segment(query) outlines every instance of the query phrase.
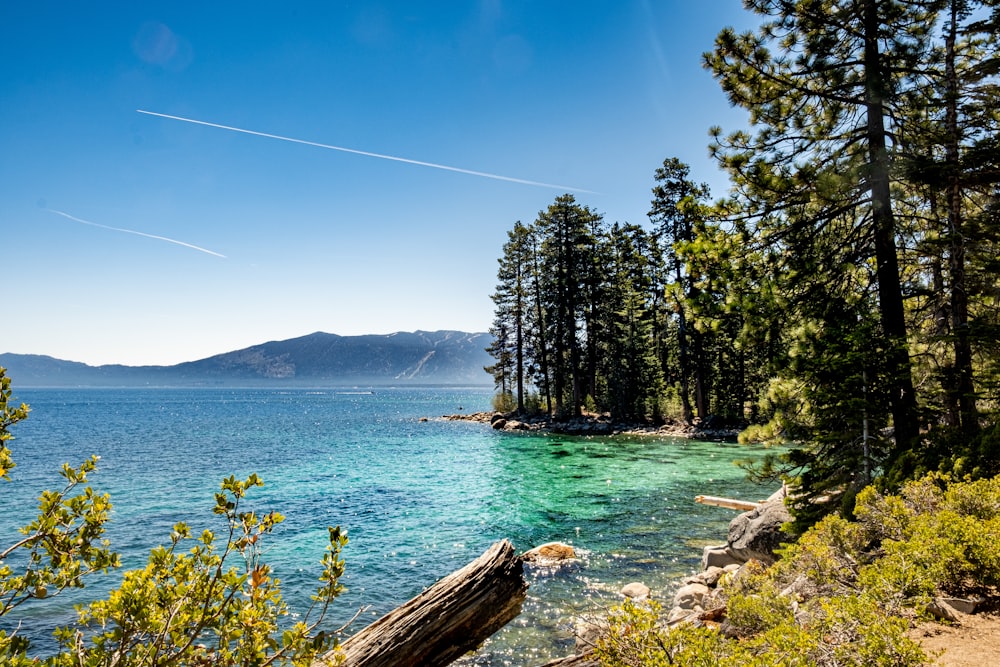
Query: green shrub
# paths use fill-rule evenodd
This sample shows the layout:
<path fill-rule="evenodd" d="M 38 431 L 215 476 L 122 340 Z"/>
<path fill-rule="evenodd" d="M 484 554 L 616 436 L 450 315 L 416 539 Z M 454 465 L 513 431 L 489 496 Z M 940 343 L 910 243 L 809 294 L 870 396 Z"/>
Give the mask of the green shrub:
<path fill-rule="evenodd" d="M 597 655 L 606 667 L 680 665 L 798 666 L 905 667 L 926 664 L 926 655 L 906 634 L 912 616 L 924 614 L 934 597 L 985 591 L 1000 584 L 1000 478 L 956 482 L 937 472 L 905 484 L 896 495 L 884 494 L 869 486 L 857 495 L 854 522 L 835 515 L 826 517 L 780 551 L 781 560 L 765 571 L 742 574 L 724 583 L 721 597 L 726 601 L 729 630 L 740 639 L 732 640 L 712 629 L 687 625 L 668 629 L 658 619 L 659 607 L 627 604 L 613 612 L 609 636 L 600 642 Z M 782 590 L 794 583 L 793 594 L 782 595 Z"/>
<path fill-rule="evenodd" d="M 829 515 L 816 524 L 796 541 L 786 545 L 779 550 L 781 558 L 767 575 L 785 585 L 804 575 L 812 585 L 821 592 L 828 595 L 842 594 L 854 589 L 860 566 L 864 558 L 862 548 L 865 536 L 857 523 L 851 522 L 837 515 Z"/>
<path fill-rule="evenodd" d="M 684 665 L 692 667 L 713 667 L 730 664 L 752 665 L 754 663 L 743 661 L 736 663 L 734 653 L 743 653 L 739 645 L 728 641 L 717 632 L 709 628 L 684 625 L 667 630 L 660 621 L 661 607 L 654 602 L 636 604 L 627 600 L 623 605 L 612 610 L 607 634 L 597 641 L 595 651 L 601 665 L 605 667 L 664 667 L 676 665 Z"/>
<path fill-rule="evenodd" d="M 907 667 L 927 664 L 927 657 L 918 644 L 905 635 L 910 626 L 907 620 L 891 615 L 871 596 L 862 594 L 817 599 L 810 609 L 810 634 L 822 638 L 823 644 L 820 648 L 816 664 L 849 667 Z"/>
<path fill-rule="evenodd" d="M 505 392 L 499 392 L 492 397 L 492 406 L 494 411 L 506 414 L 510 413 L 516 410 L 517 406 L 516 400 L 511 392 L 507 391 Z"/>
<path fill-rule="evenodd" d="M 906 484 L 897 495 L 882 495 L 870 487 L 859 494 L 856 516 L 881 563 L 875 562 L 862 585 L 873 586 L 888 599 L 913 598 L 916 605 L 938 591 L 957 594 L 971 588 L 1000 585 L 1000 477 L 975 481 L 951 482 L 946 476 L 932 474 Z"/>
<path fill-rule="evenodd" d="M 760 590 L 752 594 L 736 594 L 727 599 L 727 616 L 733 630 L 742 637 L 751 636 L 795 623 L 793 600 L 787 596 L 781 596 L 772 582 L 766 582 Z"/>
<path fill-rule="evenodd" d="M 658 605 L 627 602 L 612 612 L 607 635 L 597 642 L 596 654 L 602 667 L 659 667 L 674 666 L 697 667 L 913 667 L 926 664 L 926 656 L 915 642 L 906 636 L 907 621 L 887 615 L 870 596 L 842 596 L 816 599 L 802 611 L 803 623 L 797 620 L 790 599 L 778 596 L 772 588 L 755 596 L 738 596 L 730 600 L 730 621 L 742 623 L 744 628 L 756 625 L 757 633 L 739 640 L 728 639 L 714 629 L 685 624 L 668 629 L 659 619 Z"/>

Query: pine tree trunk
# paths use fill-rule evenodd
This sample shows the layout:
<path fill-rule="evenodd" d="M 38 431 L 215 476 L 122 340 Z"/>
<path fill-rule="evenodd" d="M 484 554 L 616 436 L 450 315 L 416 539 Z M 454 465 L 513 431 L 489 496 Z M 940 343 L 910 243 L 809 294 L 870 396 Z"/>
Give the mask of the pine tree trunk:
<path fill-rule="evenodd" d="M 969 304 L 965 272 L 966 250 L 963 226 L 962 199 L 962 188 L 960 182 L 958 108 L 960 91 L 955 66 L 955 44 L 957 36 L 958 12 L 957 3 L 953 0 L 951 4 L 950 25 L 946 41 L 946 112 L 945 125 L 947 140 L 945 148 L 948 179 L 946 192 L 948 217 L 950 292 L 955 374 L 951 389 L 951 402 L 957 403 L 962 432 L 972 436 L 979 430 L 978 417 L 976 406 L 971 343 L 969 333 Z"/>
<path fill-rule="evenodd" d="M 894 426 L 897 456 L 915 444 L 918 432 L 916 405 L 908 348 L 907 331 L 895 240 L 895 221 L 891 205 L 890 179 L 884 104 L 886 86 L 878 39 L 880 22 L 878 0 L 864 0 L 864 69 L 866 81 L 865 102 L 867 118 L 867 139 L 869 155 L 869 178 L 871 197 L 876 267 L 881 323 L 888 344 L 887 359 L 892 390 L 890 400 Z"/>

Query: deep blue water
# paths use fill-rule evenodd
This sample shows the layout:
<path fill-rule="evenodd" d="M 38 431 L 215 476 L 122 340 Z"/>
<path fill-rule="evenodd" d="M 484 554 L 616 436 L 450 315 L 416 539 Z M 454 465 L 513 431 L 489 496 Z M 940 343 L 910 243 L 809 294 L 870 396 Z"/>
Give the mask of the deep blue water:
<path fill-rule="evenodd" d="M 575 438 L 497 433 L 482 424 L 439 420 L 440 415 L 489 409 L 491 392 L 480 389 L 269 390 L 253 389 L 15 389 L 16 397 L 33 408 L 28 420 L 13 427 L 14 483 L 0 483 L 0 547 L 16 541 L 16 527 L 31 521 L 40 489 L 59 487 L 58 467 L 97 454 L 102 458 L 91 485 L 112 497 L 114 508 L 107 534 L 128 567 L 142 566 L 150 548 L 166 541 L 174 523 L 182 519 L 197 529 L 222 527 L 210 512 L 222 477 L 257 472 L 266 483 L 249 497 L 253 508 L 285 514 L 268 556 L 293 611 L 305 609 L 316 580 L 328 525 L 341 525 L 348 531 L 346 593 L 338 599 L 328 625 L 336 628 L 363 606 L 367 607 L 358 629 L 479 555 L 493 542 L 508 537 L 519 551 L 551 540 L 571 543 L 583 554 L 578 565 L 557 573 L 527 572 L 531 588 L 523 614 L 465 662 L 486 665 L 530 665 L 571 652 L 573 617 L 594 613 L 614 603 L 622 584 L 643 580 L 660 598 L 669 596 L 680 578 L 697 568 L 702 545 L 723 541 L 731 511 L 694 504 L 693 497 L 701 493 L 755 499 L 768 492 L 751 484 L 731 461 L 756 454 L 739 445 L 650 438 Z M 53 626 L 73 621 L 72 600 L 56 598 L 25 611 L 22 628 L 43 648 Z M 92 598 L 115 581 L 95 579 L 85 593 Z"/>

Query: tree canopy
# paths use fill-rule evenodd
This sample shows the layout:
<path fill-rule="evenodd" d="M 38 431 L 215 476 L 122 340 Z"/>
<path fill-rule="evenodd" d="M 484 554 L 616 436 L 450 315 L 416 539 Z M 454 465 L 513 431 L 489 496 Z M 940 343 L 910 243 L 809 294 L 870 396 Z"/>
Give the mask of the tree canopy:
<path fill-rule="evenodd" d="M 782 445 L 754 474 L 781 477 L 799 486 L 799 517 L 805 525 L 835 508 L 850 513 L 856 491 L 874 479 L 891 486 L 933 469 L 977 477 L 1000 472 L 997 432 L 1000 310 L 998 169 L 1000 140 L 998 4 L 992 0 L 748 0 L 744 6 L 761 20 L 758 28 L 742 33 L 724 28 L 703 61 L 734 105 L 748 111 L 748 128 L 728 132 L 712 127 L 710 150 L 731 181 L 729 194 L 714 203 L 680 159 L 669 157 L 655 170 L 648 223 L 609 223 L 566 194 L 518 232 L 530 254 L 517 255 L 528 289 L 521 292 L 524 339 L 504 338 L 507 348 L 525 356 L 522 371 L 511 371 L 520 411 L 529 403 L 560 418 L 589 409 L 636 421 L 728 424 L 742 429 L 742 440 Z M 500 272 L 497 295 L 511 292 L 504 272 Z M 512 319 L 498 308 L 496 332 Z M 500 264 L 507 267 L 515 257 L 507 247 Z"/>

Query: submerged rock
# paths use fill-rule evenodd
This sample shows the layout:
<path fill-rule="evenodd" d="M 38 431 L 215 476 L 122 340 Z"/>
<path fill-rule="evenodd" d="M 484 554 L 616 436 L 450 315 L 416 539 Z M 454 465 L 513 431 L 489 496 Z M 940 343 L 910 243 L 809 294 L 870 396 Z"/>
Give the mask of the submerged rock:
<path fill-rule="evenodd" d="M 605 630 L 602 626 L 593 620 L 583 619 L 578 619 L 574 625 L 574 642 L 575 650 L 577 654 L 593 649 L 596 644 L 598 639 L 604 634 Z"/>
<path fill-rule="evenodd" d="M 542 564 L 550 564 L 563 562 L 563 561 L 575 559 L 576 555 L 572 546 L 557 542 L 551 542 L 536 547 L 528 551 L 522 555 L 522 559 L 528 562 L 532 562 Z"/>

